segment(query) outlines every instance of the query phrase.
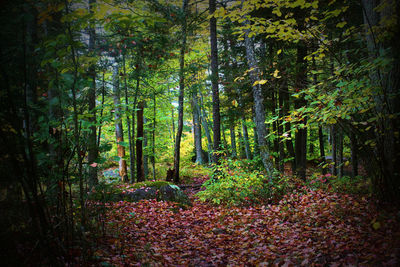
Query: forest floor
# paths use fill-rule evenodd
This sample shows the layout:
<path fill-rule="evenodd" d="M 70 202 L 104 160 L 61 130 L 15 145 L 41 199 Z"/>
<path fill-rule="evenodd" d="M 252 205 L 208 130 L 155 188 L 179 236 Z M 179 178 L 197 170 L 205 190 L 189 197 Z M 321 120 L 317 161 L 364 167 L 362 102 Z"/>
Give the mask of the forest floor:
<path fill-rule="evenodd" d="M 98 240 L 98 247 L 94 254 L 102 266 L 280 266 L 400 266 L 400 222 L 395 210 L 381 205 L 365 196 L 343 194 L 320 189 L 314 190 L 304 186 L 285 196 L 279 203 L 266 205 L 256 204 L 245 207 L 234 207 L 214 206 L 196 200 L 193 190 L 186 190 L 193 202 L 193 206 L 185 210 L 170 202 L 158 202 L 154 200 L 145 200 L 138 202 L 115 202 L 107 203 L 107 212 L 103 215 L 108 235 Z"/>

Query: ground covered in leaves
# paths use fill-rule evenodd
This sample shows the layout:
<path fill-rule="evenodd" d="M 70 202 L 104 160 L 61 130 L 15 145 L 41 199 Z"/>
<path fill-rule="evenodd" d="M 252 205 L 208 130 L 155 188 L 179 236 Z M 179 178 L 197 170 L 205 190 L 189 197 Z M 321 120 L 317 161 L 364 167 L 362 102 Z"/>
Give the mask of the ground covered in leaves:
<path fill-rule="evenodd" d="M 169 202 L 158 202 L 154 200 L 146 200 L 135 203 L 127 202 L 106 203 L 107 211 L 104 218 L 109 235 L 98 240 L 100 245 L 94 255 L 103 266 L 178 266 L 325 266 L 400 266 L 400 228 L 395 212 L 384 211 L 373 202 L 364 197 L 358 197 L 302 187 L 292 194 L 285 196 L 281 202 L 274 205 L 256 205 L 245 207 L 232 207 L 214 206 L 194 200 L 193 207 L 184 210 Z"/>

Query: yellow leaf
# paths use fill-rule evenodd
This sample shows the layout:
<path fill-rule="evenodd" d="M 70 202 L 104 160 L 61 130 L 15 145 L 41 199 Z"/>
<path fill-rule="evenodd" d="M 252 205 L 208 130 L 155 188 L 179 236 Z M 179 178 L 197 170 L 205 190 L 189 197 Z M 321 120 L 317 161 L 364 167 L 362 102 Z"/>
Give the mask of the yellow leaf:
<path fill-rule="evenodd" d="M 279 77 L 278 77 L 279 71 L 280 70 L 275 70 L 273 74 L 273 75 L 275 78 L 281 78 Z"/>
<path fill-rule="evenodd" d="M 380 222 L 374 222 L 372 225 L 372 226 L 374 230 L 378 230 L 381 226 Z"/>
<path fill-rule="evenodd" d="M 338 28 L 342 28 L 348 23 L 344 21 L 343 22 L 337 23 L 336 27 Z"/>
<path fill-rule="evenodd" d="M 277 52 L 277 55 L 281 54 L 282 50 L 283 49 L 279 49 Z"/>

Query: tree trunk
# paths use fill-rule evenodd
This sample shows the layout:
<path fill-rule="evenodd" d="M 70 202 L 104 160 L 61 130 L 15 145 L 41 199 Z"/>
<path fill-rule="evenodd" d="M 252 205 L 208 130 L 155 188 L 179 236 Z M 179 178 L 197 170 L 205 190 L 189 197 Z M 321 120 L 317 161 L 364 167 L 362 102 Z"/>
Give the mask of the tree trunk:
<path fill-rule="evenodd" d="M 179 61 L 180 65 L 179 76 L 179 87 L 178 110 L 178 127 L 176 137 L 174 153 L 174 182 L 179 184 L 180 179 L 179 174 L 180 168 L 179 170 L 180 160 L 180 146 L 183 128 L 183 115 L 184 109 L 183 105 L 184 99 L 185 77 L 184 69 L 185 65 L 185 55 L 187 35 L 187 11 L 189 0 L 183 0 L 183 4 L 182 9 L 184 16 L 182 24 L 182 41 L 180 51 L 180 56 Z"/>
<path fill-rule="evenodd" d="M 218 69 L 218 58 L 217 35 L 217 25 L 215 17 L 210 17 L 210 34 L 211 56 L 211 76 L 212 88 L 213 122 L 213 162 L 218 165 L 218 153 L 215 153 L 220 150 L 221 142 L 221 129 L 219 99 L 219 93 L 218 82 L 219 78 Z M 216 0 L 209 0 L 209 10 L 211 16 L 216 11 Z"/>
<path fill-rule="evenodd" d="M 245 119 L 245 117 L 242 117 L 242 123 L 243 139 L 245 151 L 246 159 L 250 160 L 252 159 L 252 155 L 250 147 L 249 139 L 248 135 L 248 131 Z"/>
<path fill-rule="evenodd" d="M 193 92 L 192 99 L 193 120 L 194 130 L 194 142 L 195 146 L 196 158 L 195 162 L 198 164 L 202 164 L 204 163 L 202 149 L 202 140 L 201 129 L 200 118 L 198 102 L 197 95 L 197 91 L 196 88 Z"/>
<path fill-rule="evenodd" d="M 337 140 L 336 125 L 331 125 L 331 129 L 330 127 L 331 133 L 331 139 L 332 157 L 332 162 L 331 173 L 336 176 L 337 174 Z"/>
<path fill-rule="evenodd" d="M 130 167 L 130 171 L 131 181 L 133 180 L 134 174 L 134 167 L 133 167 L 135 163 L 134 158 L 134 148 L 132 138 L 132 133 L 131 129 L 132 127 L 130 118 L 129 113 L 129 106 L 128 91 L 127 78 L 125 60 L 125 55 L 123 55 L 123 73 L 124 81 L 125 101 L 125 108 L 127 123 L 128 130 L 129 150 Z"/>
<path fill-rule="evenodd" d="M 145 181 L 144 180 L 144 176 L 143 157 L 143 136 L 144 128 L 143 130 L 144 122 L 144 116 L 143 118 L 144 106 L 145 105 L 144 101 L 140 101 L 138 104 L 137 115 L 137 127 L 136 148 L 136 158 L 137 182 Z"/>
<path fill-rule="evenodd" d="M 124 141 L 123 132 L 122 120 L 121 113 L 121 109 L 119 81 L 119 67 L 116 61 L 113 66 L 113 95 L 114 107 L 115 127 L 116 139 L 117 143 L 118 157 L 120 158 L 119 163 L 119 174 L 123 182 L 128 182 L 127 169 L 126 160 L 124 159 L 125 155 L 125 147 L 119 143 Z"/>
<path fill-rule="evenodd" d="M 285 133 L 289 136 L 286 137 L 286 146 L 289 157 L 292 158 L 290 162 L 291 162 L 291 166 L 292 174 L 294 174 L 296 170 L 296 166 L 294 148 L 292 139 L 291 126 L 290 122 L 286 121 L 284 128 Z M 284 116 L 288 116 L 289 115 L 290 105 L 290 100 L 287 81 L 283 81 L 282 91 L 283 103 L 283 112 Z"/>
<path fill-rule="evenodd" d="M 156 178 L 155 160 L 156 158 L 155 146 L 156 134 L 156 96 L 154 92 L 153 97 L 153 115 L 152 134 L 152 155 L 151 159 L 152 165 L 152 172 L 153 180 L 157 179 Z"/>
<path fill-rule="evenodd" d="M 244 142 L 243 138 L 242 133 L 239 128 L 238 136 L 239 138 L 239 153 L 240 151 L 239 155 L 241 159 L 244 159 L 246 157 L 245 150 Z"/>
<path fill-rule="evenodd" d="M 358 176 L 358 146 L 356 136 L 354 132 L 351 132 L 350 136 L 351 148 L 351 153 L 352 171 L 352 178 Z"/>
<path fill-rule="evenodd" d="M 143 170 L 143 174 L 144 180 L 147 180 L 148 178 L 149 169 L 148 164 L 148 156 L 146 152 L 148 151 L 148 130 L 147 132 L 144 128 L 143 133 Z M 147 123 L 147 117 L 145 116 L 143 116 L 143 121 L 145 126 Z"/>
<path fill-rule="evenodd" d="M 308 125 L 305 117 L 302 122 L 297 125 L 297 131 L 295 135 L 295 141 L 296 173 L 301 179 L 305 180 L 306 176 L 307 150 L 307 128 L 304 126 Z M 295 87 L 298 92 L 306 88 L 307 78 L 307 65 L 305 59 L 304 59 L 307 55 L 307 48 L 305 44 L 300 41 L 297 45 L 296 76 Z M 295 108 L 298 109 L 305 106 L 306 104 L 304 97 L 299 97 L 301 98 L 295 101 Z M 301 19 L 299 22 L 299 29 L 302 29 L 304 21 Z"/>
<path fill-rule="evenodd" d="M 339 129 L 338 134 L 338 177 L 341 178 L 343 177 L 343 172 L 344 168 L 343 159 L 343 137 L 344 139 L 343 130 L 341 129 Z"/>
<path fill-rule="evenodd" d="M 284 146 L 284 142 L 282 137 L 283 133 L 283 126 L 281 122 L 282 122 L 284 115 L 283 110 L 284 100 L 283 93 L 281 89 L 278 89 L 279 105 L 279 110 L 278 114 L 279 120 L 277 121 L 278 133 L 279 156 L 279 168 L 280 172 L 284 173 L 284 163 L 285 155 Z"/>
<path fill-rule="evenodd" d="M 88 163 L 91 164 L 95 162 L 98 156 L 98 148 L 96 142 L 96 106 L 96 73 L 95 64 L 91 64 L 89 68 L 89 74 L 92 80 L 92 83 L 88 93 L 88 98 L 89 114 L 92 114 L 89 118 L 89 123 L 91 124 L 90 129 L 88 141 Z M 95 40 L 96 36 L 95 27 L 92 22 L 89 27 L 89 54 L 94 57 Z M 89 166 L 89 183 L 90 187 L 98 184 L 97 167 Z M 92 16 L 93 14 L 93 10 L 96 0 L 89 0 L 89 11 Z"/>
<path fill-rule="evenodd" d="M 230 125 L 230 129 L 231 145 L 231 157 L 235 159 L 236 157 L 237 159 L 237 152 L 236 143 L 235 126 L 232 122 Z"/>
<path fill-rule="evenodd" d="M 260 150 L 260 155 L 265 169 L 268 175 L 272 175 L 273 167 L 268 150 L 266 139 L 267 133 L 265 122 L 264 97 L 263 97 L 261 85 L 254 85 L 255 82 L 258 81 L 260 76 L 254 49 L 254 39 L 249 36 L 249 31 L 247 30 L 245 34 L 246 57 L 249 68 L 253 70 L 249 72 L 251 83 L 253 84 L 252 89 L 253 93 L 254 105 L 255 116 L 257 133 L 258 137 L 258 142 Z M 246 24 L 250 23 L 247 20 Z"/>
<path fill-rule="evenodd" d="M 276 101 L 277 103 L 275 91 L 273 89 L 271 93 L 272 99 L 272 105 L 271 110 L 273 118 L 274 117 L 276 116 Z M 279 139 L 277 138 L 275 138 L 273 142 L 273 149 L 274 153 L 279 153 Z M 274 160 L 276 170 L 277 169 L 279 169 L 280 162 L 279 155 L 277 158 L 275 155 Z M 276 128 L 278 127 L 277 122 L 273 122 L 272 125 L 272 129 L 275 136 L 276 134 L 278 129 Z"/>
<path fill-rule="evenodd" d="M 325 153 L 324 138 L 322 126 L 319 126 L 318 130 L 319 140 L 320 157 L 322 162 L 323 167 L 322 168 L 322 173 L 325 174 L 326 174 L 326 168 L 325 166 L 326 162 Z"/>

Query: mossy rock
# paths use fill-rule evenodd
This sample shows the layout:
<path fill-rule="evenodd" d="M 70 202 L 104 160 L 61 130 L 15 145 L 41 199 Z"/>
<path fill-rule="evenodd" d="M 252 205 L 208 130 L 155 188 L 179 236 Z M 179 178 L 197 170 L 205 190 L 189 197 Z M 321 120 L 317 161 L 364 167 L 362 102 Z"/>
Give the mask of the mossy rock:
<path fill-rule="evenodd" d="M 110 202 L 125 201 L 136 202 L 141 200 L 150 199 L 155 199 L 159 201 L 168 201 L 175 202 L 181 205 L 182 207 L 187 206 L 191 206 L 191 202 L 187 195 L 177 186 L 169 182 L 165 181 L 144 181 L 132 185 L 132 191 L 126 191 L 123 189 L 119 188 L 112 184 L 102 183 L 96 186 L 95 190 L 90 193 L 88 197 L 91 200 L 105 202 Z"/>
<path fill-rule="evenodd" d="M 132 188 L 137 188 L 135 189 L 150 187 L 157 189 L 159 189 L 164 186 L 171 185 L 172 185 L 172 183 L 167 181 L 142 181 L 144 182 L 140 182 L 133 184 Z"/>

